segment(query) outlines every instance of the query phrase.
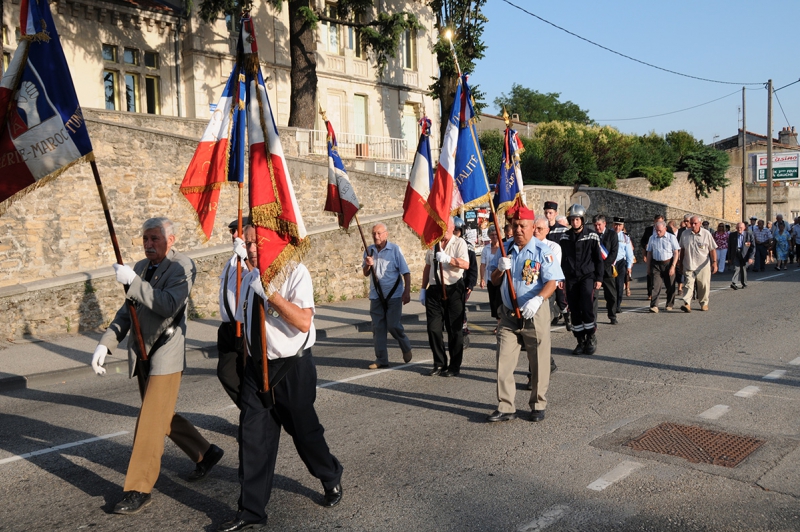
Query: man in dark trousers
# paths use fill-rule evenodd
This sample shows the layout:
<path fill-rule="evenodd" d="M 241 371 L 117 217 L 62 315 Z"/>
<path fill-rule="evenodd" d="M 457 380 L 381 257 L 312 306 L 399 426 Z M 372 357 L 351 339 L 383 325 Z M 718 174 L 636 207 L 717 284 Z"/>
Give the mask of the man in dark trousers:
<path fill-rule="evenodd" d="M 604 264 L 600 250 L 600 238 L 596 232 L 584 224 L 586 212 L 582 205 L 573 204 L 568 211 L 568 218 L 571 228 L 564 234 L 559 242 L 562 249 L 562 269 L 565 276 L 565 285 L 573 327 L 572 331 L 578 341 L 578 345 L 572 352 L 576 355 L 593 355 L 597 348 L 594 302 L 594 291 L 602 286 Z"/>
<path fill-rule="evenodd" d="M 546 238 L 547 240 L 558 243 L 563 235 L 568 229 L 568 227 L 563 226 L 556 222 L 558 215 L 558 203 L 553 201 L 545 201 L 543 211 L 548 222 L 548 232 Z M 560 316 L 564 318 L 566 331 L 571 331 L 571 326 L 568 309 L 566 293 L 564 288 L 556 288 L 551 309 L 552 320 L 551 325 L 557 325 Z M 555 306 L 559 310 L 556 312 Z"/>
<path fill-rule="evenodd" d="M 736 227 L 736 231 L 730 233 L 728 241 L 728 250 L 727 261 L 732 267 L 734 271 L 730 287 L 735 290 L 740 289 L 736 285 L 738 281 L 744 289 L 747 285 L 747 266 L 753 264 L 756 246 L 754 237 L 752 232 L 748 231 L 744 222 L 739 222 Z"/>
<path fill-rule="evenodd" d="M 600 237 L 601 243 L 603 247 L 602 254 L 605 255 L 604 259 L 604 271 L 602 283 L 603 292 L 606 303 L 607 314 L 610 320 L 611 324 L 617 324 L 617 298 L 615 272 L 615 267 L 616 259 L 619 249 L 619 240 L 615 231 L 607 226 L 606 216 L 599 214 L 593 218 L 595 229 Z M 594 310 L 595 316 L 597 316 L 598 296 L 600 294 L 596 294 L 594 302 Z"/>
<path fill-rule="evenodd" d="M 640 246 L 645 262 L 647 261 L 646 254 L 646 248 L 651 236 L 654 232 L 654 225 L 660 221 L 666 222 L 665 217 L 660 214 L 655 214 L 653 221 L 653 225 L 645 228 L 644 233 L 640 241 Z M 647 296 L 649 300 L 652 296 L 653 286 L 653 279 L 652 275 L 647 275 Z M 672 233 L 671 229 L 667 227 L 668 232 Z"/>

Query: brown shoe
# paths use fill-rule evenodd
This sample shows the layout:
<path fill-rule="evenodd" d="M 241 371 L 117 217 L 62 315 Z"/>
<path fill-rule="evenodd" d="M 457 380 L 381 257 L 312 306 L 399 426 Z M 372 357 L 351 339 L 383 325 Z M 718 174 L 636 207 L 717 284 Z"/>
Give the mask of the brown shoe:
<path fill-rule="evenodd" d="M 387 368 L 390 366 L 387 364 L 383 364 L 373 363 L 368 366 L 368 369 L 372 370 L 379 369 Z"/>
<path fill-rule="evenodd" d="M 405 363 L 410 363 L 413 357 L 413 353 L 412 350 L 410 350 L 406 352 L 403 352 L 403 359 Z"/>
<path fill-rule="evenodd" d="M 650 312 L 653 313 L 657 313 L 659 312 L 659 308 L 655 306 L 651 306 L 650 308 Z"/>
<path fill-rule="evenodd" d="M 684 312 L 689 313 L 691 312 L 691 308 L 687 305 L 685 305 L 685 304 L 681 306 L 681 310 Z"/>
<path fill-rule="evenodd" d="M 702 305 L 701 307 L 701 311 L 708 311 L 709 309 L 708 305 Z"/>
<path fill-rule="evenodd" d="M 668 307 L 665 307 L 665 311 L 672 311 L 673 309 L 674 308 L 670 306 L 666 306 Z"/>

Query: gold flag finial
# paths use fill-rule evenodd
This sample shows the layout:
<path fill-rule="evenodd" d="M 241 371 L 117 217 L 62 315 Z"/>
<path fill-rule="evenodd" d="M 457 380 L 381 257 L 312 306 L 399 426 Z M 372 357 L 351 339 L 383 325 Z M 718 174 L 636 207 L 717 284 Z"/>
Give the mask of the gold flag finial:
<path fill-rule="evenodd" d="M 503 112 L 502 116 L 504 120 L 506 126 L 509 127 L 511 123 L 510 117 L 507 111 L 505 106 L 503 106 Z"/>
<path fill-rule="evenodd" d="M 327 122 L 327 118 L 326 113 L 321 106 L 321 103 L 319 106 L 319 113 L 322 117 L 323 121 Z"/>

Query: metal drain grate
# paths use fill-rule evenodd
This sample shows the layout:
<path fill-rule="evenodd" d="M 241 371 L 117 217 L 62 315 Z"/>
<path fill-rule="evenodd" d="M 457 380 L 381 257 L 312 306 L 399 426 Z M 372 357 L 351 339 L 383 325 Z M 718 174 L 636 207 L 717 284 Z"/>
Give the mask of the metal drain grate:
<path fill-rule="evenodd" d="M 684 458 L 693 463 L 704 463 L 734 468 L 766 441 L 720 432 L 712 431 L 696 426 L 681 425 L 673 423 L 663 423 L 648 430 L 638 437 L 629 441 L 626 446 L 638 451 L 647 451 Z"/>

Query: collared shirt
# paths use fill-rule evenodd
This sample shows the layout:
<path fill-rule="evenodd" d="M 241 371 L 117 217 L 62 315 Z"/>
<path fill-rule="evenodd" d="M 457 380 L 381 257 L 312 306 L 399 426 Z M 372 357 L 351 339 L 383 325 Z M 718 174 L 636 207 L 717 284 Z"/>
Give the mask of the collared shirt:
<path fill-rule="evenodd" d="M 366 257 L 370 251 L 373 253 L 374 264 L 373 269 L 381 287 L 383 296 L 388 298 L 391 291 L 400 277 L 410 273 L 407 263 L 400 247 L 393 243 L 387 241 L 382 249 L 379 252 L 374 244 L 369 246 L 364 254 L 364 261 L 362 261 L 362 269 L 366 264 Z M 370 273 L 370 286 L 369 299 L 380 299 Z M 401 279 L 399 284 L 391 298 L 401 298 L 404 290 Z"/>
<path fill-rule="evenodd" d="M 469 264 L 469 255 L 467 243 L 463 238 L 452 236 L 443 251 L 452 257 L 462 259 Z M 465 270 L 449 264 L 442 264 L 444 276 L 444 285 L 450 285 L 455 284 L 464 274 Z M 429 277 L 429 285 L 438 285 L 437 278 L 440 274 L 438 267 L 439 263 L 434 264 L 435 254 L 432 250 L 428 250 L 425 257 L 425 263 L 431 267 L 431 271 Z"/>
<path fill-rule="evenodd" d="M 795 242 L 800 245 L 800 224 L 794 224 L 792 228 L 790 233 L 794 238 Z"/>
<path fill-rule="evenodd" d="M 232 258 L 227 263 L 220 276 L 219 298 L 218 296 L 221 321 L 226 323 L 234 321 L 233 316 L 229 316 L 226 310 L 225 303 L 225 298 L 227 295 L 228 306 L 235 315 L 236 311 L 236 291 L 237 265 L 238 255 L 234 254 Z M 246 265 L 243 261 L 242 266 L 242 277 L 244 278 L 249 271 Z M 227 276 L 227 291 L 225 294 L 225 280 Z"/>
<path fill-rule="evenodd" d="M 617 233 L 618 239 L 618 251 L 615 263 L 625 259 L 627 269 L 631 269 L 633 264 L 634 254 L 630 237 L 622 231 Z"/>
<path fill-rule="evenodd" d="M 265 316 L 268 359 L 272 360 L 294 356 L 305 343 L 305 348 L 309 348 L 314 345 L 316 337 L 315 327 L 312 314 L 312 322 L 308 333 L 304 333 L 286 322 L 283 317 L 274 317 L 268 311 L 270 303 L 266 302 Z M 297 264 L 277 292 L 284 298 L 302 309 L 309 308 L 315 313 L 315 309 L 312 280 L 309 272 L 304 264 Z M 260 271 L 256 268 L 243 278 L 240 297 L 240 304 L 236 313 L 236 320 L 244 323 L 244 333 L 247 339 L 252 338 L 251 331 L 253 304 L 255 293 L 250 284 L 260 278 Z"/>
<path fill-rule="evenodd" d="M 680 250 L 680 246 L 677 239 L 673 234 L 666 232 L 663 237 L 660 237 L 654 232 L 647 245 L 646 251 L 652 252 L 652 259 L 658 261 L 663 261 L 672 259 L 674 255 L 674 252 Z"/>
<path fill-rule="evenodd" d="M 715 250 L 717 247 L 715 242 L 709 231 L 701 228 L 697 234 L 690 230 L 684 231 L 680 241 L 681 247 L 684 251 L 684 267 L 686 271 L 696 271 L 701 269 L 710 264 L 709 254 L 711 250 Z"/>
<path fill-rule="evenodd" d="M 757 244 L 762 244 L 773 238 L 773 235 L 771 230 L 764 227 L 762 230 L 756 227 L 753 231 L 754 236 Z"/>
<path fill-rule="evenodd" d="M 548 245 L 534 237 L 521 249 L 515 244 L 511 244 L 508 255 L 512 262 L 511 273 L 517 298 L 517 302 L 520 307 L 539 294 L 546 283 L 552 280 L 557 281 L 564 280 L 564 275 L 559 264 Z M 501 292 L 503 304 L 509 309 L 514 308 L 508 289 L 508 278 L 504 273 Z"/>
<path fill-rule="evenodd" d="M 492 272 L 497 269 L 499 260 L 502 256 L 500 246 L 496 250 L 493 254 L 491 251 L 491 246 L 487 246 L 483 249 L 489 249 L 488 258 L 486 265 L 486 271 L 485 278 L 488 282 L 490 280 Z M 499 245 L 503 245 L 502 243 Z"/>

